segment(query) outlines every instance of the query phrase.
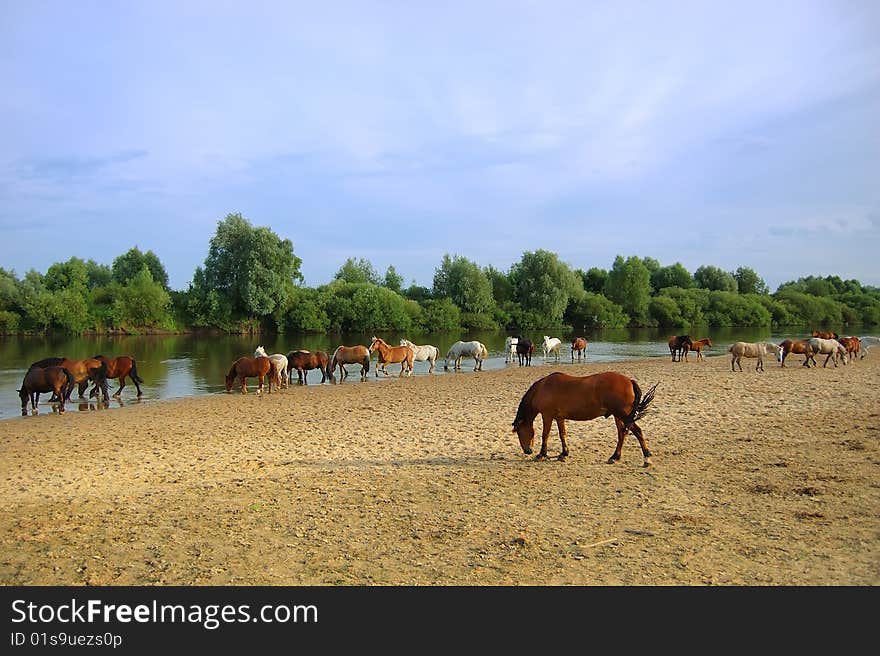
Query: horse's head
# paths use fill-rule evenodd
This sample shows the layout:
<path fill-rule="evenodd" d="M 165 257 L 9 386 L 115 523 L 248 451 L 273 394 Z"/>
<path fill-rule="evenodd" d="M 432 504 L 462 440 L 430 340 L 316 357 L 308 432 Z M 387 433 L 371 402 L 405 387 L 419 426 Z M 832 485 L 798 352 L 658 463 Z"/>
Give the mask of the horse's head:
<path fill-rule="evenodd" d="M 268 357 L 267 353 L 262 345 L 261 345 L 256 348 L 256 349 L 254 353 L 254 357 Z"/>
<path fill-rule="evenodd" d="M 518 419 L 514 423 L 512 432 L 517 433 L 523 452 L 527 455 L 531 455 L 533 451 L 533 446 L 535 438 L 534 424 L 524 421 Z"/>
<path fill-rule="evenodd" d="M 706 340 L 706 346 L 709 347 L 713 347 L 713 344 L 710 338 L 707 337 Z"/>
<path fill-rule="evenodd" d="M 227 375 L 225 378 L 225 385 L 226 391 L 227 393 L 231 392 L 233 383 L 235 378 L 234 375 Z"/>

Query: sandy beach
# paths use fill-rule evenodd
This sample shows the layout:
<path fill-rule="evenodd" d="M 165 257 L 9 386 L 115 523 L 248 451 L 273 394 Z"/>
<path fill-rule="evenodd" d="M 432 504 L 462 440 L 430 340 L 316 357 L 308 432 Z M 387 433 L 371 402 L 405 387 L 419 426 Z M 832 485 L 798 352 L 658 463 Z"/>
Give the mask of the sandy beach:
<path fill-rule="evenodd" d="M 182 400 L 133 403 L 107 411 L 54 413 L 44 404 L 40 415 L 0 421 L 0 584 L 28 585 L 877 585 L 880 577 L 880 348 L 867 357 L 846 366 L 806 369 L 794 355 L 783 369 L 775 361 L 756 374 L 753 360 L 744 361 L 744 372 L 731 373 L 728 355 L 681 363 L 658 358 L 607 364 L 543 363 L 475 373 L 469 360 L 457 375 L 411 377 L 363 385 L 354 374 L 344 384 L 297 386 L 273 394 L 225 394 Z M 524 455 L 510 427 L 520 398 L 532 382 L 557 369 L 577 376 L 612 370 L 634 377 L 644 390 L 659 381 L 655 400 L 641 424 L 653 455 L 653 467 L 644 468 L 636 439 L 627 436 L 620 463 L 605 464 L 617 441 L 612 418 L 568 423 L 570 458 L 557 462 L 560 443 L 554 426 L 546 462 Z"/>

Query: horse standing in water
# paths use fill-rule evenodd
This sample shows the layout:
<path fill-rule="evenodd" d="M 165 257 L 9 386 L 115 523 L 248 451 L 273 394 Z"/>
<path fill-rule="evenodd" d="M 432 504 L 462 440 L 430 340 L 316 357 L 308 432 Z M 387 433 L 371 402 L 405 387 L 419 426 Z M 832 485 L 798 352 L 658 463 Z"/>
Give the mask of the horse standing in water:
<path fill-rule="evenodd" d="M 51 366 L 44 368 L 32 366 L 26 373 L 22 382 L 21 388 L 17 390 L 21 400 L 22 416 L 27 416 L 27 404 L 30 400 L 33 414 L 37 414 L 37 408 L 40 393 L 53 392 L 59 403 L 59 413 L 65 412 L 64 401 L 69 395 L 75 384 L 72 374 L 65 368 L 58 366 Z"/>
<path fill-rule="evenodd" d="M 481 371 L 483 361 L 488 355 L 488 350 L 485 345 L 476 340 L 467 342 L 459 340 L 453 344 L 447 352 L 444 365 L 444 370 L 448 372 L 448 365 L 450 360 L 454 360 L 454 364 L 453 369 L 458 372 L 461 368 L 461 361 L 463 357 L 473 357 L 475 361 L 474 371 Z"/>
<path fill-rule="evenodd" d="M 137 397 L 141 397 L 143 394 L 139 384 L 145 382 L 140 377 L 138 373 L 135 358 L 126 355 L 109 358 L 100 354 L 92 357 L 105 363 L 107 367 L 107 379 L 118 379 L 119 383 L 119 388 L 113 393 L 113 397 L 121 396 L 121 393 L 125 386 L 125 380 L 128 376 L 134 384 L 137 390 Z M 97 395 L 97 384 L 90 392 L 90 398 Z M 81 383 L 79 391 L 80 397 L 83 394 L 85 385 Z"/>
<path fill-rule="evenodd" d="M 406 339 L 401 339 L 400 346 L 407 346 L 412 349 L 414 361 L 427 361 L 429 364 L 428 374 L 433 373 L 435 367 L 436 361 L 439 357 L 439 348 L 432 345 L 417 345 Z"/>
<path fill-rule="evenodd" d="M 559 361 L 560 355 L 560 351 L 562 343 L 560 339 L 556 338 L 551 338 L 548 336 L 544 336 L 542 347 L 543 358 L 546 360 L 547 356 L 552 353 L 555 354 L 556 361 Z"/>
<path fill-rule="evenodd" d="M 287 357 L 289 365 L 289 382 L 292 383 L 294 370 L 298 375 L 298 382 L 302 385 L 307 385 L 307 377 L 308 371 L 315 369 L 319 369 L 321 373 L 322 377 L 321 383 L 324 383 L 330 374 L 328 370 L 329 358 L 325 352 L 321 351 L 316 351 L 312 352 L 303 350 L 297 350 L 288 352 Z"/>
<path fill-rule="evenodd" d="M 672 362 L 678 361 L 682 361 L 682 357 L 693 344 L 692 339 L 687 335 L 682 335 L 678 336 L 673 336 L 669 338 L 668 345 L 672 358 Z"/>
<path fill-rule="evenodd" d="M 274 363 L 277 371 L 276 384 L 276 389 L 280 389 L 288 386 L 288 358 L 284 354 L 278 353 L 268 355 L 263 346 L 261 345 L 256 349 L 253 357 L 269 357 Z"/>
<path fill-rule="evenodd" d="M 728 352 L 731 353 L 731 365 L 732 371 L 736 371 L 735 365 L 739 365 L 739 371 L 742 371 L 741 359 L 744 357 L 751 358 L 757 358 L 756 371 L 764 371 L 763 361 L 763 357 L 773 354 L 781 364 L 782 358 L 782 346 L 768 342 L 751 343 L 743 342 L 737 342 L 729 347 Z"/>
<path fill-rule="evenodd" d="M 517 357 L 516 346 L 518 342 L 519 337 L 513 337 L 509 336 L 506 338 L 505 357 L 505 363 L 509 363 L 514 361 Z"/>
<path fill-rule="evenodd" d="M 78 360 L 73 360 L 68 358 L 50 357 L 31 364 L 30 368 L 42 369 L 51 366 L 59 366 L 65 368 L 73 376 L 75 385 L 67 389 L 65 399 L 69 401 L 74 387 L 78 387 L 80 398 L 83 398 L 83 394 L 90 381 L 96 383 L 91 396 L 97 395 L 97 389 L 100 388 L 105 403 L 109 403 L 109 386 L 107 380 L 107 364 L 102 360 L 95 358 L 89 358 Z M 50 401 L 57 401 L 54 394 Z"/>
<path fill-rule="evenodd" d="M 231 392 L 232 386 L 236 378 L 240 381 L 242 394 L 247 394 L 246 377 L 257 377 L 259 381 L 258 393 L 262 393 L 265 379 L 267 379 L 269 393 L 271 394 L 273 382 L 277 381 L 278 375 L 275 363 L 269 357 L 241 357 L 233 363 L 225 378 L 225 385 L 227 393 Z"/>
<path fill-rule="evenodd" d="M 586 360 L 587 340 L 582 337 L 576 337 L 571 344 L 571 352 L 572 362 L 574 362 L 575 353 L 577 353 L 579 363 L 583 354 L 583 360 Z"/>
<path fill-rule="evenodd" d="M 531 366 L 531 358 L 534 352 L 534 345 L 530 340 L 520 337 L 516 346 L 519 366 Z"/>
<path fill-rule="evenodd" d="M 380 338 L 373 335 L 369 349 L 370 353 L 377 351 L 379 355 L 378 364 L 375 370 L 376 377 L 378 377 L 380 369 L 387 377 L 387 364 L 392 364 L 401 363 L 401 370 L 399 376 L 407 375 L 412 376 L 414 352 L 409 346 L 390 346 Z"/>
<path fill-rule="evenodd" d="M 335 370 L 338 364 L 340 371 L 340 382 L 347 377 L 348 373 L 344 366 L 346 364 L 361 364 L 361 381 L 366 381 L 370 363 L 370 352 L 366 346 L 358 345 L 352 347 L 341 345 L 336 350 L 327 369 L 327 374 L 335 384 Z"/>
<path fill-rule="evenodd" d="M 607 462 L 611 464 L 620 459 L 624 436 L 631 431 L 640 444 L 644 458 L 643 467 L 650 466 L 651 453 L 648 448 L 641 429 L 636 422 L 643 417 L 654 397 L 657 383 L 643 395 L 636 381 L 616 372 L 607 372 L 581 377 L 572 376 L 557 371 L 537 380 L 522 397 L 513 424 L 513 432 L 517 433 L 523 451 L 527 456 L 532 453 L 535 435 L 534 421 L 539 413 L 543 419 L 542 446 L 536 459 L 541 460 L 547 457 L 548 437 L 554 420 L 556 422 L 562 447 L 558 460 L 564 460 L 569 454 L 566 439 L 565 420 L 586 421 L 601 417 L 613 416 L 617 427 L 618 441 L 615 450 Z"/>

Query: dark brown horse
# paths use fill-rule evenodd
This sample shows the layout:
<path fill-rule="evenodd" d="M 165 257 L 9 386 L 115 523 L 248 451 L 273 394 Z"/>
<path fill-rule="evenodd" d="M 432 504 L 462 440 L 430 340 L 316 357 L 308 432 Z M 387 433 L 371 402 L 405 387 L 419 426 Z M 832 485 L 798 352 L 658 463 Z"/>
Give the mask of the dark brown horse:
<path fill-rule="evenodd" d="M 37 414 L 37 408 L 40 393 L 52 392 L 59 403 L 59 412 L 64 413 L 64 401 L 75 384 L 72 374 L 65 368 L 58 366 L 49 366 L 45 368 L 32 366 L 26 373 L 23 379 L 21 387 L 18 391 L 22 406 L 22 416 L 27 416 L 27 404 L 30 399 L 33 414 Z"/>
<path fill-rule="evenodd" d="M 141 397 L 143 394 L 139 384 L 145 382 L 139 376 L 137 369 L 135 358 L 126 355 L 109 358 L 100 354 L 92 357 L 105 363 L 107 367 L 107 379 L 119 379 L 119 388 L 114 392 L 112 396 L 120 396 L 122 391 L 125 386 L 125 378 L 129 377 L 134 384 L 137 390 L 137 397 Z M 97 387 L 95 385 L 88 396 L 93 397 L 97 395 Z M 81 384 L 79 392 L 82 397 L 85 385 Z"/>
<path fill-rule="evenodd" d="M 519 335 L 516 349 L 519 366 L 531 366 L 531 358 L 534 352 L 534 346 L 533 342 L 520 336 Z"/>
<path fill-rule="evenodd" d="M 330 378 L 332 382 L 336 383 L 334 376 L 336 367 L 339 366 L 341 372 L 340 377 L 340 381 L 347 377 L 348 373 L 344 365 L 349 364 L 361 364 L 361 381 L 365 381 L 369 370 L 370 360 L 370 352 L 366 346 L 358 345 L 352 347 L 341 345 L 335 351 L 327 370 L 327 374 Z"/>
<path fill-rule="evenodd" d="M 702 352 L 703 348 L 712 347 L 713 345 L 710 338 L 702 338 L 702 339 L 690 342 L 690 345 L 683 345 L 684 359 L 688 362 L 688 351 L 695 351 L 697 354 L 697 360 L 699 361 L 704 359 Z"/>
<path fill-rule="evenodd" d="M 73 360 L 68 358 L 50 357 L 33 363 L 30 368 L 45 368 L 49 366 L 59 366 L 68 370 L 74 378 L 75 386 L 79 388 L 79 397 L 83 398 L 83 393 L 89 382 L 94 382 L 96 387 L 101 389 L 104 401 L 109 403 L 109 392 L 107 380 L 107 368 L 105 363 L 95 358 L 90 358 L 79 360 Z M 65 400 L 70 400 L 73 386 L 66 391 Z M 56 401 L 54 394 L 50 401 Z"/>
<path fill-rule="evenodd" d="M 809 362 L 812 355 L 812 350 L 809 345 L 809 339 L 795 340 L 787 339 L 780 342 L 779 346 L 782 347 L 781 367 L 785 367 L 785 361 L 790 353 L 801 354 L 805 356 L 802 366 L 809 367 Z"/>
<path fill-rule="evenodd" d="M 578 362 L 580 362 L 582 354 L 585 361 L 586 357 L 587 340 L 582 337 L 578 337 L 573 340 L 571 347 L 572 362 L 574 362 L 575 353 L 577 352 L 578 358 Z"/>
<path fill-rule="evenodd" d="M 689 335 L 671 336 L 668 341 L 668 346 L 672 357 L 672 361 L 682 361 L 682 356 L 685 355 L 692 345 L 693 342 Z"/>
<path fill-rule="evenodd" d="M 835 332 L 827 331 L 818 331 L 814 330 L 812 333 L 812 337 L 820 338 L 825 339 L 838 339 L 839 335 Z"/>
<path fill-rule="evenodd" d="M 639 442 L 643 453 L 645 467 L 650 466 L 650 454 L 641 429 L 636 423 L 645 414 L 654 397 L 656 384 L 643 395 L 635 380 L 616 372 L 607 372 L 581 377 L 572 376 L 559 372 L 554 372 L 536 381 L 522 397 L 513 424 L 513 432 L 517 433 L 524 453 L 528 455 L 532 453 L 535 435 L 533 422 L 539 413 L 543 418 L 542 447 L 536 459 L 546 459 L 548 438 L 554 419 L 557 424 L 562 450 L 557 459 L 564 460 L 569 454 L 566 439 L 565 419 L 584 421 L 601 417 L 614 416 L 618 434 L 617 447 L 607 462 L 611 464 L 620 459 L 624 436 L 631 431 Z"/>
<path fill-rule="evenodd" d="M 226 391 L 230 393 L 236 377 L 240 382 L 242 394 L 247 394 L 246 377 L 257 377 L 259 381 L 258 393 L 262 393 L 265 379 L 268 375 L 268 392 L 271 393 L 273 381 L 277 380 L 278 374 L 276 364 L 269 357 L 259 357 L 255 358 L 246 356 L 240 358 L 233 363 L 225 378 Z"/>
<path fill-rule="evenodd" d="M 408 346 L 392 346 L 388 344 L 380 338 L 373 335 L 369 349 L 370 354 L 376 351 L 379 353 L 378 362 L 375 372 L 377 378 L 380 370 L 387 376 L 387 364 L 392 364 L 401 363 L 401 370 L 399 376 L 407 375 L 411 376 L 413 371 L 414 354 L 413 349 Z"/>
<path fill-rule="evenodd" d="M 312 352 L 303 350 L 297 350 L 287 353 L 289 377 L 289 382 L 292 383 L 294 369 L 297 371 L 299 384 L 303 385 L 307 384 L 307 372 L 314 369 L 319 369 L 322 376 L 321 384 L 325 382 L 328 375 L 328 370 L 329 356 L 324 351 L 316 351 Z"/>

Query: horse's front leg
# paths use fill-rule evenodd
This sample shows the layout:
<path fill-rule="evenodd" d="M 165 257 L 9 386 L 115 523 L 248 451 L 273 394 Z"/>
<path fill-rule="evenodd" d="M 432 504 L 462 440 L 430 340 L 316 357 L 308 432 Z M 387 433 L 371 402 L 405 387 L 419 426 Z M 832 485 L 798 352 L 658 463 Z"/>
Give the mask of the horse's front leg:
<path fill-rule="evenodd" d="M 542 444 L 540 452 L 536 457 L 536 460 L 543 460 L 547 458 L 548 438 L 552 426 L 553 420 L 552 416 L 542 415 Z"/>
<path fill-rule="evenodd" d="M 243 394 L 247 394 L 246 383 L 246 379 L 243 375 L 240 379 L 241 385 L 241 393 Z"/>
<path fill-rule="evenodd" d="M 569 454 L 566 439 L 566 431 L 564 419 L 560 417 L 556 419 L 557 426 L 562 447 L 562 451 L 556 460 L 563 461 Z"/>
<path fill-rule="evenodd" d="M 618 434 L 618 441 L 615 450 L 608 460 L 606 464 L 613 464 L 621 458 L 622 448 L 624 440 L 627 430 L 623 421 L 623 420 L 615 416 L 615 422 Z"/>

